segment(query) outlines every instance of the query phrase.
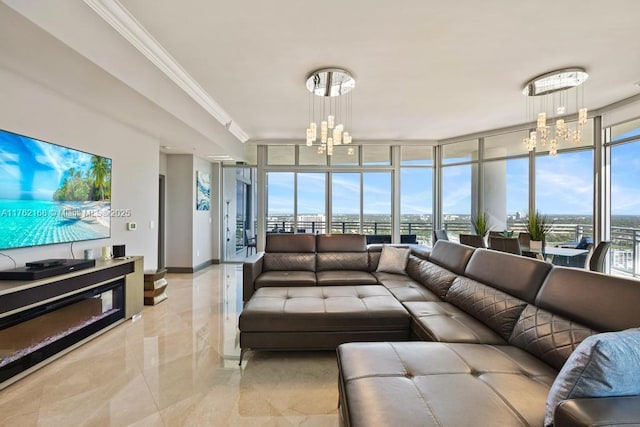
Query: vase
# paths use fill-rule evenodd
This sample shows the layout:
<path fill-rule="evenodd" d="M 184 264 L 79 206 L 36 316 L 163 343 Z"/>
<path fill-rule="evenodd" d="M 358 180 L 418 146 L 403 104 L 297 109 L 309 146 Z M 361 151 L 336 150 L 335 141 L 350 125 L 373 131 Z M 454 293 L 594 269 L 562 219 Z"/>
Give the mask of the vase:
<path fill-rule="evenodd" d="M 542 241 L 534 240 L 530 240 L 529 247 L 529 249 L 533 252 L 541 252 L 542 250 Z"/>

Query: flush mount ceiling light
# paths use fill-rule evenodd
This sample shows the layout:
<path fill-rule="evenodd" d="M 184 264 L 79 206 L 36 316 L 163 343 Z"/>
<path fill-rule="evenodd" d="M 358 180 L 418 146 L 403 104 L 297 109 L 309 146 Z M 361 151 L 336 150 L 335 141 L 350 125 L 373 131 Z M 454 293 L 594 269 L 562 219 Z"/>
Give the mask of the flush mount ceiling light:
<path fill-rule="evenodd" d="M 529 151 L 533 150 L 539 142 L 543 146 L 549 145 L 549 154 L 554 157 L 557 153 L 557 144 L 562 140 L 567 141 L 571 140 L 574 144 L 578 144 L 582 141 L 580 128 L 587 124 L 587 108 L 583 107 L 584 99 L 584 88 L 583 84 L 589 76 L 583 67 L 572 67 L 548 72 L 533 78 L 524 85 L 522 92 L 528 98 L 526 115 L 528 121 L 532 116 L 536 124 L 536 129 L 530 132 L 529 136 L 523 140 Z M 554 126 L 547 125 L 547 117 L 555 117 L 564 116 L 569 109 L 572 97 L 575 99 L 574 107 L 578 117 L 572 130 L 563 118 L 557 118 Z M 570 94 L 571 90 L 575 94 Z"/>
<path fill-rule="evenodd" d="M 306 130 L 306 146 L 312 146 L 318 142 L 318 152 L 323 154 L 326 150 L 327 155 L 332 155 L 334 145 L 351 144 L 353 138 L 346 129 L 351 121 L 351 92 L 355 86 L 355 79 L 351 73 L 344 69 L 338 68 L 324 68 L 313 71 L 306 80 L 306 87 L 310 93 L 309 112 L 309 126 Z M 347 154 L 353 154 L 354 150 L 350 148 Z M 320 136 L 318 139 L 318 127 L 320 131 Z"/>

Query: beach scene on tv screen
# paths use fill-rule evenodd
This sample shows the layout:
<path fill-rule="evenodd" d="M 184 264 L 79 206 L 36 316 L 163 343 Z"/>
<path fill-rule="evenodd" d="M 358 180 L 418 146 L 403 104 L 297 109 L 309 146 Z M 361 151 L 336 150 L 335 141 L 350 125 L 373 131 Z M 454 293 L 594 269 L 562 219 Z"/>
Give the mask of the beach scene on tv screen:
<path fill-rule="evenodd" d="M 77 241 L 110 237 L 111 159 L 60 146 L 0 130 L 0 249 L 6 249 Z"/>

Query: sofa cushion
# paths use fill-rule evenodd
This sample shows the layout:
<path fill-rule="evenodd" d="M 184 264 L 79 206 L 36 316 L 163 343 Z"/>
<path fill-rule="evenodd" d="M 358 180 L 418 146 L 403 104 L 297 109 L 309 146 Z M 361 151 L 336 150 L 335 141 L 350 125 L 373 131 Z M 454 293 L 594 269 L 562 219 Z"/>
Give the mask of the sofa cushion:
<path fill-rule="evenodd" d="M 263 257 L 263 271 L 305 271 L 314 272 L 316 268 L 316 258 L 315 254 L 303 253 L 270 253 L 266 252 Z"/>
<path fill-rule="evenodd" d="M 341 270 L 339 271 L 320 271 L 316 273 L 317 285 L 321 286 L 326 285 L 334 286 L 335 285 L 376 285 L 378 282 L 375 276 L 368 272 L 364 271 Z"/>
<path fill-rule="evenodd" d="M 571 355 L 561 370 L 553 384 L 547 399 L 545 410 L 545 425 L 552 426 L 556 408 L 563 400 L 588 397 L 602 397 L 640 395 L 640 335 L 639 328 L 616 332 L 597 334 L 587 338 L 581 343 Z"/>
<path fill-rule="evenodd" d="M 367 252 L 366 236 L 357 234 L 325 234 L 316 236 L 316 247 L 318 253 L 325 252 Z"/>
<path fill-rule="evenodd" d="M 501 426 L 542 425 L 544 417 L 544 402 L 556 372 L 547 365 L 522 350 L 508 346 L 422 342 L 385 342 L 381 343 L 350 343 L 339 346 L 337 352 L 340 371 L 340 406 L 345 424 L 353 426 Z"/>
<path fill-rule="evenodd" d="M 470 259 L 465 270 L 465 276 L 471 278 L 533 304 L 536 296 L 545 279 L 552 268 L 552 264 L 532 258 L 486 249 L 476 249 Z"/>
<path fill-rule="evenodd" d="M 452 284 L 457 275 L 446 269 L 429 261 L 418 258 L 414 256 L 410 256 L 407 266 L 407 273 L 410 277 L 426 287 L 438 296 L 439 298 L 444 299 L 449 288 Z"/>
<path fill-rule="evenodd" d="M 470 258 L 474 251 L 474 248 L 448 241 L 442 240 L 438 240 L 435 244 L 429 256 L 429 260 L 457 274 L 463 274 Z"/>
<path fill-rule="evenodd" d="M 382 249 L 380 259 L 376 271 L 379 272 L 384 272 L 396 274 L 406 274 L 406 268 L 410 254 L 410 249 L 387 246 L 385 245 Z"/>
<path fill-rule="evenodd" d="M 465 277 L 460 276 L 455 279 L 446 296 L 446 300 L 482 322 L 488 326 L 506 340 L 508 340 L 520 315 L 528 303 L 499 290 Z"/>
<path fill-rule="evenodd" d="M 395 274 L 374 272 L 373 274 L 377 278 L 378 282 L 387 288 L 400 302 L 415 301 L 441 301 L 441 299 L 434 293 L 408 276 Z"/>
<path fill-rule="evenodd" d="M 453 305 L 448 303 L 427 301 L 421 302 L 408 301 L 403 304 L 412 316 L 412 330 L 419 338 L 429 341 L 464 343 L 474 343 L 504 345 L 508 343 L 498 334 L 481 322 Z"/>
<path fill-rule="evenodd" d="M 637 280 L 606 275 L 573 268 L 554 267 L 547 277 L 536 299 L 536 306 L 575 321 L 600 332 L 617 331 L 640 326 L 640 294 Z"/>
<path fill-rule="evenodd" d="M 369 272 L 368 256 L 367 252 L 327 252 L 325 253 L 316 253 L 316 271 L 343 270 L 356 270 L 364 272 Z"/>
<path fill-rule="evenodd" d="M 259 288 L 247 303 L 239 318 L 239 329 L 243 332 L 264 332 L 371 331 L 408 330 L 410 321 L 409 315 L 399 302 L 382 286 L 338 286 L 293 288 L 288 287 Z"/>
<path fill-rule="evenodd" d="M 314 272 L 306 271 L 269 271 L 261 274 L 255 281 L 255 288 L 258 288 L 272 286 L 316 286 L 316 275 Z"/>
<path fill-rule="evenodd" d="M 509 339 L 509 343 L 531 353 L 555 368 L 559 370 L 579 344 L 584 340 L 597 332 L 585 326 L 567 319 L 561 316 L 528 304 L 520 316 Z"/>
<path fill-rule="evenodd" d="M 315 253 L 316 251 L 316 241 L 315 236 L 303 234 L 267 234 L 266 237 L 265 252 L 270 253 L 279 252 L 290 253 L 294 252 Z"/>

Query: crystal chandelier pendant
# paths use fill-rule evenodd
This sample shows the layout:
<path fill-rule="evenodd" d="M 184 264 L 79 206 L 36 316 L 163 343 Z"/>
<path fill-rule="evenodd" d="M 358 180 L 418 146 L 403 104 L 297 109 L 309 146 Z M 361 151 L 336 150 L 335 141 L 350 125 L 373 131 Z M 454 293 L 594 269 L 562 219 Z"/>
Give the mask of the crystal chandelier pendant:
<path fill-rule="evenodd" d="M 578 112 L 578 124 L 581 126 L 583 126 L 587 124 L 587 115 L 588 117 L 587 111 L 588 113 L 587 108 L 580 108 Z"/>
<path fill-rule="evenodd" d="M 317 126 L 315 122 L 311 122 L 310 125 L 311 134 L 311 138 L 312 142 L 315 142 L 317 139 Z"/>
<path fill-rule="evenodd" d="M 533 112 L 536 132 L 523 140 L 530 152 L 538 144 L 542 146 L 549 145 L 549 154 L 553 156 L 557 155 L 558 144 L 563 141 L 572 141 L 577 144 L 581 141 L 580 133 L 576 132 L 578 128 L 587 124 L 588 117 L 586 108 L 580 108 L 577 87 L 583 84 L 588 79 L 588 75 L 585 69 L 580 67 L 572 67 L 551 71 L 537 76 L 526 83 L 522 90 L 523 95 L 529 97 L 532 108 L 527 107 L 527 115 L 538 106 L 538 110 Z M 569 125 L 564 118 L 571 106 L 569 102 L 568 90 L 575 90 L 575 110 L 577 114 L 576 131 L 570 130 Z M 555 123 L 547 124 L 547 119 L 553 119 Z M 545 108 L 552 108 L 549 116 Z M 539 98 L 539 103 L 533 100 Z"/>
<path fill-rule="evenodd" d="M 572 136 L 572 140 L 575 145 L 576 143 L 576 145 L 581 143 L 581 132 L 579 129 L 575 129 L 573 132 Z"/>
<path fill-rule="evenodd" d="M 539 131 L 544 128 L 546 127 L 546 113 L 542 112 L 538 114 L 537 119 L 537 130 Z"/>
<path fill-rule="evenodd" d="M 321 124 L 321 141 L 324 145 L 327 141 L 328 131 L 327 123 L 326 121 L 322 121 Z"/>
<path fill-rule="evenodd" d="M 312 146 L 313 140 L 312 136 L 313 136 L 312 130 L 311 128 L 307 128 L 306 133 L 306 145 L 308 146 Z"/>
<path fill-rule="evenodd" d="M 352 137 L 345 129 L 345 124 L 349 124 L 351 116 L 351 103 L 350 98 L 345 97 L 355 86 L 355 79 L 348 71 L 338 68 L 323 68 L 312 72 L 307 78 L 306 87 L 313 95 L 322 97 L 322 115 L 320 123 L 320 141 L 322 145 L 318 148 L 318 152 L 326 152 L 328 156 L 333 154 L 333 147 L 337 145 L 348 144 L 352 143 Z M 318 140 L 318 131 L 316 123 L 311 120 L 307 129 L 306 140 L 307 145 L 310 146 Z M 311 118 L 314 118 L 314 105 L 309 108 Z M 329 114 L 324 117 L 324 110 L 328 110 Z"/>

